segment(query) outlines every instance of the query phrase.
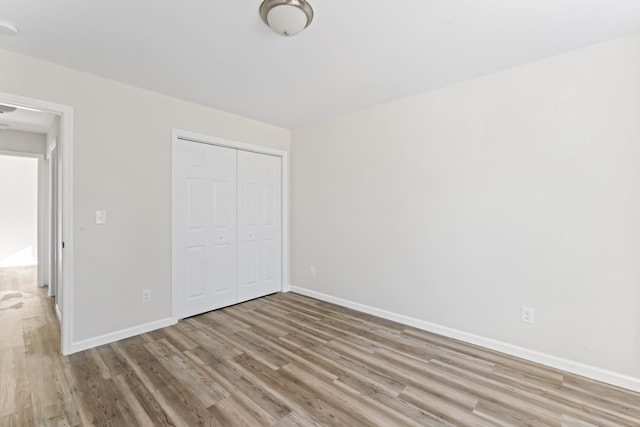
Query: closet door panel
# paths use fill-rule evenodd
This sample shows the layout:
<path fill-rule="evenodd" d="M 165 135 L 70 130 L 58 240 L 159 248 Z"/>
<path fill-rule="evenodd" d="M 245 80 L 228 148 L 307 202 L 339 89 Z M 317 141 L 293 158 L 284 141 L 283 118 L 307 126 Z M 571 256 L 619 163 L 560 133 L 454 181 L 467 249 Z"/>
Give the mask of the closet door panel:
<path fill-rule="evenodd" d="M 178 282 L 178 316 L 182 318 L 236 303 L 236 150 L 188 141 L 180 141 L 175 154 L 173 195 L 174 199 L 174 270 L 174 276 Z"/>
<path fill-rule="evenodd" d="M 238 156 L 238 301 L 244 301 L 280 291 L 281 285 L 281 158 L 262 154 L 239 151 Z"/>
<path fill-rule="evenodd" d="M 212 168 L 213 196 L 211 242 L 212 260 L 211 264 L 212 270 L 210 274 L 213 297 L 212 309 L 230 305 L 236 303 L 236 269 L 237 263 L 236 252 L 237 248 L 236 243 L 237 238 L 236 231 L 236 154 L 235 150 L 214 146 L 216 152 L 212 157 L 213 166 Z"/>

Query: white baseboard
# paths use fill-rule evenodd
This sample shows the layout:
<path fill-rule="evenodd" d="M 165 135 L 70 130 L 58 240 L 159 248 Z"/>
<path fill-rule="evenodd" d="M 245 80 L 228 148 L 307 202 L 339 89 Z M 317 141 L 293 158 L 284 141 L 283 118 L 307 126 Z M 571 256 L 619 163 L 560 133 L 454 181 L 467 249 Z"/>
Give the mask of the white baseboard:
<path fill-rule="evenodd" d="M 113 342 L 152 331 L 158 329 L 176 324 L 177 322 L 171 318 L 167 318 L 130 328 L 106 334 L 96 337 L 72 343 L 69 354 L 78 352 Z"/>
<path fill-rule="evenodd" d="M 584 364 L 499 341 L 447 327 L 369 306 L 303 288 L 292 286 L 290 291 L 369 314 L 397 322 L 423 330 L 504 353 L 592 379 L 634 391 L 640 392 L 640 378 L 633 377 Z"/>

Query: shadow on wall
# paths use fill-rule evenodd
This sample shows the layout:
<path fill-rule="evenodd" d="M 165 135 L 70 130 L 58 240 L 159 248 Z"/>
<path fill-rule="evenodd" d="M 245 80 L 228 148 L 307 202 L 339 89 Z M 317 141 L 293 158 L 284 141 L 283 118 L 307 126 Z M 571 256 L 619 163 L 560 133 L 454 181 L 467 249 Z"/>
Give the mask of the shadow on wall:
<path fill-rule="evenodd" d="M 0 267 L 32 266 L 37 264 L 37 258 L 33 255 L 35 254 L 35 250 L 33 246 L 28 246 L 21 250 L 10 255 L 0 259 Z"/>

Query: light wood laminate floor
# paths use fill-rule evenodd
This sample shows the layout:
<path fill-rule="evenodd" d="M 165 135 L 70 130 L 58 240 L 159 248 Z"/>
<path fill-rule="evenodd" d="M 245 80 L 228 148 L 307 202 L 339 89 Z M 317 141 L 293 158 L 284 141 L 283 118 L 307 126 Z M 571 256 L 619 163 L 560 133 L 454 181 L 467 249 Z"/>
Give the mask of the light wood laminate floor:
<path fill-rule="evenodd" d="M 0 269 L 0 426 L 61 425 L 174 426 L 221 425 L 269 426 L 324 425 L 358 426 L 451 425 L 478 426 L 499 425 L 640 426 L 640 394 L 620 389 L 395 323 L 291 293 L 278 294 L 184 320 L 178 325 L 66 357 L 59 356 L 59 335 L 51 301 L 44 289 L 36 289 L 34 268 Z"/>

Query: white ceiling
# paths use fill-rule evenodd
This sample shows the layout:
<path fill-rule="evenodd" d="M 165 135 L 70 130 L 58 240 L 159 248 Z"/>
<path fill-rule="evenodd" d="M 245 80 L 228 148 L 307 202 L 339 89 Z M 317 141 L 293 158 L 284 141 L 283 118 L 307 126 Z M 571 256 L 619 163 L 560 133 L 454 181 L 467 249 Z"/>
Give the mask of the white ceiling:
<path fill-rule="evenodd" d="M 290 128 L 296 127 L 599 42 L 634 32 L 640 32 L 640 0 L 414 0 L 392 1 L 370 0 L 310 0 L 315 12 L 315 20 L 309 28 L 295 38 L 284 38 L 273 33 L 261 22 L 258 12 L 261 0 L 90 0 L 3 0 L 0 4 L 0 17 L 12 21 L 22 31 L 18 37 L 0 36 L 0 47 L 255 119 Z"/>

